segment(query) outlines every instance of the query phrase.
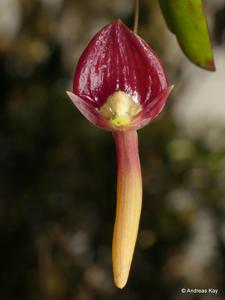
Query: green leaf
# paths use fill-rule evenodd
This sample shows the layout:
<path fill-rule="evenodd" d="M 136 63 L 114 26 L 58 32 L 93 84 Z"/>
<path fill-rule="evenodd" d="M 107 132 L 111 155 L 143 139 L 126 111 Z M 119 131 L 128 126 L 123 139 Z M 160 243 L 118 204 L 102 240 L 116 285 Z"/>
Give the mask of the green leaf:
<path fill-rule="evenodd" d="M 180 45 L 186 55 L 192 62 L 201 67 L 214 72 L 215 68 L 210 39 L 208 31 L 207 21 L 205 16 L 203 7 L 202 0 L 159 0 L 162 11 L 168 26 L 173 33 L 175 34 Z"/>

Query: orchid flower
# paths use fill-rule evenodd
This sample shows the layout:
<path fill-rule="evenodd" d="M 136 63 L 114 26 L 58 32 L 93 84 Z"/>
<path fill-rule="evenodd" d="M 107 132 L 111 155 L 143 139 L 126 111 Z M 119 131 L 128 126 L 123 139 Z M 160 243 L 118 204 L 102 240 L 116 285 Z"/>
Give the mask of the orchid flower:
<path fill-rule="evenodd" d="M 143 127 L 159 115 L 163 108 L 171 89 L 168 85 L 164 71 L 159 60 L 147 43 L 136 34 L 127 28 L 121 21 L 117 20 L 104 27 L 94 36 L 81 56 L 76 68 L 73 84 L 73 92 L 67 92 L 68 96 L 77 108 L 90 122 L 98 127 L 112 132 L 116 147 L 117 157 L 117 203 L 112 248 L 112 257 L 114 280 L 117 287 L 123 288 L 127 282 L 137 237 L 142 203 L 142 179 L 138 148 L 138 141 L 137 130 Z"/>

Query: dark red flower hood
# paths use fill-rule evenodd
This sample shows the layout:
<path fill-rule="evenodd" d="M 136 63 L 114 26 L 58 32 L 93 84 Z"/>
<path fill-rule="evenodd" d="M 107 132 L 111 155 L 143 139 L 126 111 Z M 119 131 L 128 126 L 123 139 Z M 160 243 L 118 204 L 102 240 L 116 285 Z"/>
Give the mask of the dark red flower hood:
<path fill-rule="evenodd" d="M 102 29 L 94 36 L 81 56 L 77 65 L 74 77 L 73 86 L 73 93 L 68 93 L 69 97 L 85 117 L 94 124 L 102 128 L 110 130 L 125 130 L 131 128 L 137 129 L 143 127 L 158 115 L 164 107 L 167 98 L 170 91 L 164 71 L 159 60 L 150 47 L 136 34 L 131 31 L 119 20 L 109 24 Z M 121 104 L 126 106 L 121 108 L 123 116 L 118 119 L 115 115 L 118 112 L 112 111 L 116 105 L 121 107 Z M 115 94 L 118 100 L 113 100 Z M 108 105 L 109 98 L 111 107 Z"/>

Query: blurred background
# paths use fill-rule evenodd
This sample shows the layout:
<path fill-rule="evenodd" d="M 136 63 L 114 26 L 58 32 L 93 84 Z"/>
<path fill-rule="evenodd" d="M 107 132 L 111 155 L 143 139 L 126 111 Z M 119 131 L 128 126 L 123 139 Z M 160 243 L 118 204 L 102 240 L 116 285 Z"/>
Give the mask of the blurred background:
<path fill-rule="evenodd" d="M 121 18 L 129 27 L 133 24 L 133 0 L 120 0 L 0 0 L 0 227 L 0 300 L 94 300 L 201 299 L 220 300 L 225 299 L 225 114 L 225 0 L 204 1 L 214 48 L 217 71 L 212 73 L 200 69 L 191 64 L 182 53 L 174 37 L 168 30 L 162 17 L 157 1 L 142 0 L 139 33 L 158 54 L 162 61 L 171 84 L 175 84 L 175 88 L 164 111 L 159 118 L 139 132 L 140 148 L 144 186 L 143 208 L 137 245 L 128 284 L 122 292 L 114 287 L 111 268 L 111 243 L 115 212 L 116 190 L 116 160 L 113 141 L 110 133 L 102 131 L 89 124 L 70 103 L 64 91 L 72 89 L 72 77 L 77 60 L 90 39 L 101 27 L 114 19 Z M 219 288 L 218 295 L 183 294 L 179 291 L 183 288 Z"/>

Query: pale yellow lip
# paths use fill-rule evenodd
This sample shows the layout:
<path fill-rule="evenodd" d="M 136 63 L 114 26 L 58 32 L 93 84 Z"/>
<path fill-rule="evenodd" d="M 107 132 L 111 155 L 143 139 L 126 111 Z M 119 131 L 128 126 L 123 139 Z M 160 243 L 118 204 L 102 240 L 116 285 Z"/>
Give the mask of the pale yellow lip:
<path fill-rule="evenodd" d="M 117 197 L 116 218 L 114 228 L 112 251 L 112 260 L 115 285 L 119 288 L 123 288 L 127 283 L 133 255 L 136 242 L 142 205 L 142 184 L 141 171 L 138 150 L 138 140 L 136 131 L 132 130 L 133 131 L 120 132 L 116 132 L 113 134 L 115 140 L 117 152 L 118 166 L 117 191 Z"/>
<path fill-rule="evenodd" d="M 141 105 L 134 96 L 128 94 L 122 91 L 116 91 L 116 92 L 109 96 L 106 101 L 104 105 L 100 108 L 100 112 L 102 116 L 103 116 L 108 120 L 110 120 L 111 124 L 116 127 L 119 128 L 130 124 L 132 120 L 142 109 Z"/>

